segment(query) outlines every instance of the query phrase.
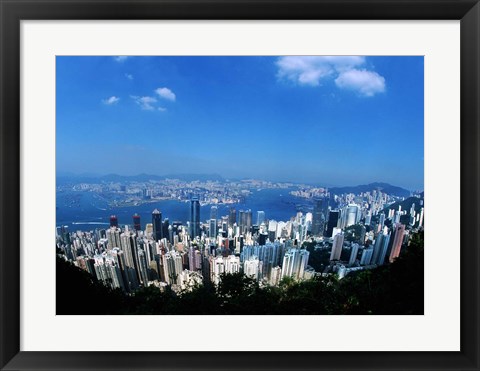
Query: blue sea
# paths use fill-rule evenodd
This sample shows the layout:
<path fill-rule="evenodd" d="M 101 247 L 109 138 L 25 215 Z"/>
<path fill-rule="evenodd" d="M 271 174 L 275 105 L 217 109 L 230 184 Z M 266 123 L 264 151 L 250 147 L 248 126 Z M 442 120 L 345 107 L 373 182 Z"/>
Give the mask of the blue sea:
<path fill-rule="evenodd" d="M 145 228 L 146 223 L 151 223 L 151 213 L 156 208 L 162 212 L 162 218 L 168 218 L 170 222 L 179 221 L 186 223 L 189 219 L 189 202 L 170 200 L 148 203 L 136 206 L 130 206 L 110 208 L 105 200 L 91 192 L 62 192 L 57 194 L 56 224 L 68 226 L 71 231 L 80 230 L 85 231 L 109 227 L 109 215 L 117 215 L 119 225 L 132 224 L 132 216 L 136 213 L 140 215 L 142 228 Z M 218 205 L 218 218 L 227 215 L 230 207 L 234 207 L 237 211 L 252 209 L 252 223 L 256 223 L 256 211 L 264 211 L 266 219 L 281 221 L 287 221 L 299 211 L 306 212 L 311 211 L 310 206 L 306 200 L 289 194 L 291 189 L 263 189 L 261 190 L 253 190 L 251 195 L 246 198 L 244 203 L 228 205 Z M 211 205 L 201 206 L 201 220 L 205 221 L 209 218 Z M 75 201 L 72 206 L 72 197 Z"/>

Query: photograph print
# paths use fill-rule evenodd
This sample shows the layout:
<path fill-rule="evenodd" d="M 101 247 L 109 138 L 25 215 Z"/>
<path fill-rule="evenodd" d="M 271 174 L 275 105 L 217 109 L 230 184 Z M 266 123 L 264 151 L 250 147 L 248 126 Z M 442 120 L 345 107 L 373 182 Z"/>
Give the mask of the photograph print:
<path fill-rule="evenodd" d="M 424 315 L 424 57 L 418 56 L 56 56 L 56 315 Z"/>

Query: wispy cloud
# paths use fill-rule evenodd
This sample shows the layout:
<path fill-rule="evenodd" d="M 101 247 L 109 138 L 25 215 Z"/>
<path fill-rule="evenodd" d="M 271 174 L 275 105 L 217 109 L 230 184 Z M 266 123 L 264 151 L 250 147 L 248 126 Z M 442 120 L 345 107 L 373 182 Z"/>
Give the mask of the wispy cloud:
<path fill-rule="evenodd" d="M 170 101 L 174 101 L 176 100 L 176 96 L 169 88 L 163 87 L 155 90 L 156 93 L 162 98 Z"/>
<path fill-rule="evenodd" d="M 131 95 L 131 98 L 144 110 L 152 110 L 150 111 L 156 110 L 162 112 L 167 111 L 167 108 L 157 105 L 158 101 L 157 97 L 153 96 L 137 96 Z M 163 87 L 164 88 L 159 88 L 155 90 L 155 94 L 156 93 L 160 99 L 168 100 L 173 102 L 176 100 L 176 96 L 169 88 Z"/>
<path fill-rule="evenodd" d="M 334 79 L 337 87 L 341 89 L 346 89 L 354 91 L 363 96 L 372 96 L 378 93 L 385 91 L 385 78 L 373 71 L 370 71 L 365 68 L 361 69 L 359 67 L 364 66 L 366 62 L 365 57 L 359 56 L 289 56 L 279 58 L 276 63 L 278 69 L 277 76 L 279 80 L 284 80 L 291 81 L 299 85 L 314 86 L 320 86 L 322 82 Z"/>
<path fill-rule="evenodd" d="M 336 85 L 340 88 L 351 90 L 358 92 L 360 95 L 370 97 L 374 95 L 385 91 L 385 78 L 381 76 L 375 72 L 364 70 L 353 69 L 341 73 L 335 80 Z"/>
<path fill-rule="evenodd" d="M 140 97 L 138 96 L 131 96 L 132 99 L 144 110 L 154 110 L 155 108 L 154 104 L 157 102 L 157 99 L 153 97 L 147 96 Z"/>
<path fill-rule="evenodd" d="M 114 57 L 113 57 L 116 62 L 122 62 L 126 61 L 129 57 L 130 56 L 116 56 Z"/>
<path fill-rule="evenodd" d="M 126 73 L 125 76 L 127 79 L 132 80 L 133 80 L 133 75 Z"/>
<path fill-rule="evenodd" d="M 102 100 L 103 103 L 107 105 L 112 105 L 118 103 L 118 101 L 121 99 L 115 96 L 112 96 L 106 99 Z"/>

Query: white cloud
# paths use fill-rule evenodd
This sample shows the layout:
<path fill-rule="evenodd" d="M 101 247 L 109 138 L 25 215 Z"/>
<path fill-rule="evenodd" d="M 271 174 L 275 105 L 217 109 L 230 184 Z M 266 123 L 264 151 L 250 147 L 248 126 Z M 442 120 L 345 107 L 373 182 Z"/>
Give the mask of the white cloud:
<path fill-rule="evenodd" d="M 106 99 L 102 100 L 103 103 L 107 105 L 112 105 L 118 103 L 118 101 L 121 99 L 115 96 L 112 96 Z"/>
<path fill-rule="evenodd" d="M 155 109 L 154 105 L 157 101 L 157 99 L 153 97 L 147 96 L 140 97 L 138 96 L 131 96 L 132 99 L 144 110 L 153 110 Z"/>
<path fill-rule="evenodd" d="M 163 112 L 165 112 L 167 109 L 156 104 L 158 101 L 156 97 L 150 96 L 130 96 L 143 110 L 157 110 Z M 172 101 L 175 101 L 176 97 L 174 93 L 170 89 L 163 87 L 164 88 L 159 88 L 154 91 L 157 93 L 160 98 Z"/>
<path fill-rule="evenodd" d="M 372 96 L 377 93 L 385 91 L 385 79 L 376 72 L 358 68 L 365 64 L 365 57 L 359 56 L 289 56 L 279 58 L 276 63 L 278 69 L 277 76 L 279 80 L 288 80 L 300 85 L 319 86 L 324 81 L 335 79 L 336 86 L 341 89 L 357 90 L 362 96 Z"/>
<path fill-rule="evenodd" d="M 358 92 L 360 95 L 370 97 L 374 95 L 385 91 L 385 78 L 381 76 L 376 72 L 364 70 L 352 69 L 353 70 L 344 71 L 336 78 L 335 83 L 339 88 L 346 89 Z"/>
<path fill-rule="evenodd" d="M 167 100 L 174 101 L 176 100 L 176 96 L 169 88 L 163 87 L 155 90 L 156 93 L 162 98 Z"/>
<path fill-rule="evenodd" d="M 333 75 L 341 71 L 350 69 L 356 66 L 364 64 L 365 60 L 364 57 L 354 56 L 291 56 L 287 57 L 282 57 L 277 61 L 278 71 L 278 77 L 281 79 L 287 79 L 302 85 L 318 86 L 323 79 Z"/>
<path fill-rule="evenodd" d="M 126 73 L 125 76 L 127 79 L 132 80 L 133 80 L 133 75 Z"/>
<path fill-rule="evenodd" d="M 130 57 L 126 56 L 116 56 L 114 57 L 113 57 L 116 62 L 123 62 Z"/>

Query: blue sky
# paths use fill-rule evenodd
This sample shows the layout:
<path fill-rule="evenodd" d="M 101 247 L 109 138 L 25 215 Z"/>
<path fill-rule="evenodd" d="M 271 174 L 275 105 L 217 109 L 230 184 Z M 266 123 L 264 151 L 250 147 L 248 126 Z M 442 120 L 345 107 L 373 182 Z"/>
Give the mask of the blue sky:
<path fill-rule="evenodd" d="M 143 173 L 162 175 L 181 173 L 215 173 L 227 178 L 257 178 L 269 180 L 306 182 L 322 185 L 352 185 L 381 181 L 411 189 L 423 189 L 424 116 L 423 57 L 314 57 L 308 56 L 264 57 L 56 57 L 56 152 L 57 172 L 133 175 Z"/>

